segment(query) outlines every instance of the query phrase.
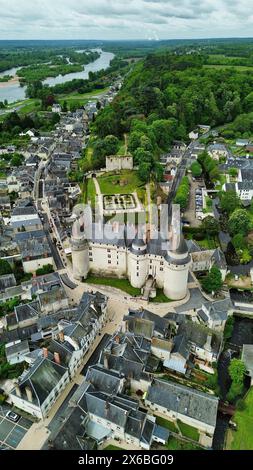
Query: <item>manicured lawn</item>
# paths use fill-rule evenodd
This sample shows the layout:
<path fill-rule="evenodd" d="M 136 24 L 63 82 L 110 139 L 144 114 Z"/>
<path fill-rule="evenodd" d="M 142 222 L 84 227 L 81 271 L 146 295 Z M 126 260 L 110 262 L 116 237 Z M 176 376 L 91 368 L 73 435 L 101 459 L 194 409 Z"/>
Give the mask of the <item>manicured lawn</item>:
<path fill-rule="evenodd" d="M 102 450 L 124 450 L 123 448 L 113 445 L 109 445 Z"/>
<path fill-rule="evenodd" d="M 88 179 L 87 184 L 87 203 L 89 199 L 91 201 L 91 206 L 95 206 L 96 194 L 95 185 L 93 179 Z"/>
<path fill-rule="evenodd" d="M 233 431 L 229 430 L 230 435 L 231 439 L 229 439 L 228 448 L 231 450 L 253 450 L 253 389 L 251 388 L 246 397 L 245 402 L 246 405 L 245 410 L 241 411 L 237 410 L 232 420 L 237 424 L 237 430 Z"/>
<path fill-rule="evenodd" d="M 181 432 L 184 436 L 189 438 L 198 442 L 199 438 L 199 433 L 197 429 L 193 427 L 178 420 L 177 423 L 179 427 Z"/>
<path fill-rule="evenodd" d="M 154 299 L 150 299 L 151 302 L 164 303 L 173 301 L 167 297 L 166 296 L 163 291 L 162 289 L 157 289 L 157 294 L 155 298 Z"/>
<path fill-rule="evenodd" d="M 182 441 L 174 437 L 170 437 L 166 446 L 167 449 L 172 450 L 202 450 L 200 447 L 191 443 Z"/>
<path fill-rule="evenodd" d="M 206 238 L 202 240 L 198 240 L 197 243 L 198 243 L 200 247 L 211 250 L 216 248 L 220 245 L 219 244 L 215 239 L 211 238 Z"/>
<path fill-rule="evenodd" d="M 127 293 L 132 296 L 137 296 L 141 294 L 141 290 L 137 288 L 132 287 L 129 282 L 129 281 L 125 279 L 109 278 L 105 277 L 103 278 L 92 276 L 88 276 L 88 277 L 84 282 L 100 285 L 110 286 L 116 288 L 117 288 Z"/>
<path fill-rule="evenodd" d="M 161 426 L 173 432 L 178 433 L 178 430 L 176 426 L 172 421 L 166 420 L 166 419 L 159 416 L 156 416 L 156 424 Z"/>
<path fill-rule="evenodd" d="M 98 180 L 102 194 L 106 194 L 110 195 L 115 194 L 126 194 L 135 192 L 139 186 L 144 187 L 143 183 L 138 178 L 137 172 L 131 171 L 125 170 L 127 171 L 122 171 L 118 174 L 112 173 L 114 174 L 109 174 L 99 177 Z"/>

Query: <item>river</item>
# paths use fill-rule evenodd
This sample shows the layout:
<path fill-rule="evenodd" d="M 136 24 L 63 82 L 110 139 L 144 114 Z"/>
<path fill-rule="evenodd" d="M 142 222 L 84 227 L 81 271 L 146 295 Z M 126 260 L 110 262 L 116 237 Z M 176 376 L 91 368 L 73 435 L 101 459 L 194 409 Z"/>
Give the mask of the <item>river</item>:
<path fill-rule="evenodd" d="M 100 49 L 95 49 L 101 54 L 98 59 L 84 66 L 83 71 L 64 75 L 65 76 L 60 75 L 56 77 L 52 78 L 48 78 L 42 83 L 52 86 L 70 81 L 74 79 L 87 79 L 89 75 L 89 72 L 96 72 L 109 67 L 110 61 L 114 58 L 114 54 L 109 52 L 105 52 Z M 6 100 L 10 103 L 21 100 L 25 99 L 25 93 L 26 87 L 21 87 L 18 81 L 14 81 L 7 84 L 0 83 L 0 102 Z M 15 76 L 18 68 L 13 68 L 0 73 L 0 77 L 6 75 Z"/>

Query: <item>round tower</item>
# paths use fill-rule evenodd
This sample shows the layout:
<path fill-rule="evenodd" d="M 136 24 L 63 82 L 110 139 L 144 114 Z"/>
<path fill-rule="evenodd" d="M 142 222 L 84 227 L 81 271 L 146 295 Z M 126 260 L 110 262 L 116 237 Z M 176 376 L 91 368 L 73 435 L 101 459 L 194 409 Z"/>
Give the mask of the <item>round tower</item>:
<path fill-rule="evenodd" d="M 142 237 L 137 234 L 131 245 L 128 256 L 128 277 L 131 285 L 136 288 L 140 288 L 144 285 L 148 275 L 148 269 L 149 263 L 147 255 L 147 245 L 144 241 Z"/>
<path fill-rule="evenodd" d="M 173 300 L 181 300 L 186 296 L 187 292 L 187 288 L 189 268 L 191 263 L 191 259 L 189 255 L 187 245 L 182 235 L 181 234 L 179 246 L 174 250 L 168 250 L 165 256 L 164 271 L 164 294 L 169 298 Z"/>
<path fill-rule="evenodd" d="M 73 225 L 71 241 L 72 257 L 73 277 L 78 280 L 86 279 L 89 271 L 89 248 L 88 241 L 85 235 L 83 225 L 80 226 L 79 221 L 75 221 Z"/>

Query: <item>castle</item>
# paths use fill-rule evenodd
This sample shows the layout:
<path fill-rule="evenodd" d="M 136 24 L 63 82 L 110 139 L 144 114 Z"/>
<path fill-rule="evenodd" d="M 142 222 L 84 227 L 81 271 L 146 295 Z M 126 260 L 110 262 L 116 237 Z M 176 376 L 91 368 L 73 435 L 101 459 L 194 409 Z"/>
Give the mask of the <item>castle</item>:
<path fill-rule="evenodd" d="M 148 279 L 153 280 L 156 286 L 164 291 L 165 295 L 172 300 L 180 300 L 186 296 L 189 269 L 191 264 L 191 257 L 181 231 L 180 220 L 178 222 L 172 215 L 171 233 L 171 240 L 165 239 L 160 232 L 156 231 L 151 238 L 140 231 L 136 232 L 136 228 L 117 224 L 87 223 L 85 228 L 85 222 L 81 217 L 74 222 L 71 239 L 73 274 L 75 279 L 80 280 L 87 278 L 89 273 L 106 277 L 127 278 L 132 286 L 136 288 L 144 287 Z M 178 208 L 174 207 L 174 215 Z"/>

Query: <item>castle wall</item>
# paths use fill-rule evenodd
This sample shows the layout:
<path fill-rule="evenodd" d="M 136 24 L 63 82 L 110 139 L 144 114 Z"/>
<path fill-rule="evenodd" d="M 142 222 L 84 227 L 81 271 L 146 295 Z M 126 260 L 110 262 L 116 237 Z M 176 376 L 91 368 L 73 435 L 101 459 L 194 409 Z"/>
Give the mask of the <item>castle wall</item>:
<path fill-rule="evenodd" d="M 89 261 L 90 271 L 100 275 L 122 277 L 126 277 L 127 271 L 127 253 L 125 248 L 117 248 L 117 246 L 111 245 L 99 244 L 95 244 L 93 243 L 89 245 Z"/>
<path fill-rule="evenodd" d="M 133 168 L 133 157 L 129 155 L 125 156 L 121 156 L 117 155 L 119 156 L 107 156 L 106 159 L 106 171 L 125 170 L 132 170 Z"/>

